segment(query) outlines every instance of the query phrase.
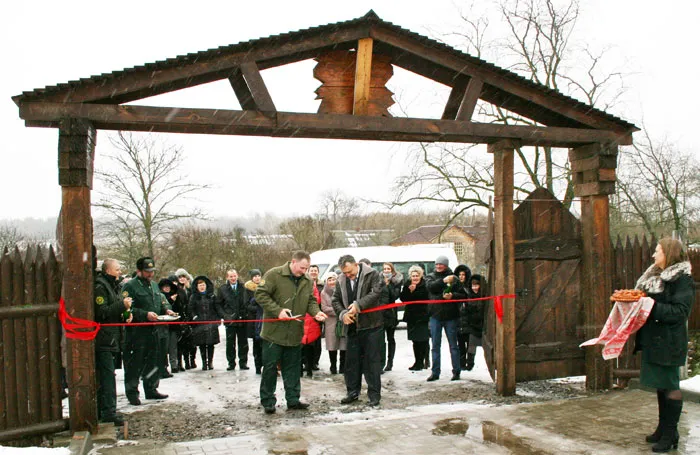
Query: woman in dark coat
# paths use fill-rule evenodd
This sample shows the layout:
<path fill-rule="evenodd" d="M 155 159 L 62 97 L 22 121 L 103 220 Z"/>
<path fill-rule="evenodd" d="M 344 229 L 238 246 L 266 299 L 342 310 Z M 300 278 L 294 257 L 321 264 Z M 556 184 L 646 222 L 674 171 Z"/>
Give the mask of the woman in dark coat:
<path fill-rule="evenodd" d="M 480 301 L 471 301 L 463 303 L 460 310 L 460 330 L 463 330 L 468 339 L 467 342 L 467 356 L 465 370 L 470 371 L 473 369 L 475 360 L 476 348 L 482 345 L 482 337 L 485 315 L 485 306 L 487 301 L 482 300 Z M 468 299 L 474 299 L 487 296 L 487 285 L 484 278 L 480 275 L 476 274 L 471 276 L 468 286 L 466 286 Z"/>
<path fill-rule="evenodd" d="M 188 311 L 194 322 L 203 321 L 220 321 L 214 305 L 215 300 L 213 283 L 205 276 L 199 276 L 194 279 L 192 287 L 192 293 L 188 307 Z M 218 329 L 219 323 L 211 324 L 193 324 L 193 344 L 199 346 L 203 365 L 201 370 L 209 370 L 213 369 L 213 364 L 214 346 L 220 342 Z"/>
<path fill-rule="evenodd" d="M 642 361 L 640 377 L 641 384 L 651 388 L 656 388 L 659 411 L 659 423 L 655 432 L 646 438 L 647 442 L 656 442 L 652 448 L 653 452 L 666 452 L 678 446 L 679 433 L 677 427 L 682 408 L 679 367 L 685 365 L 688 343 L 687 322 L 694 300 L 694 281 L 691 275 L 691 266 L 687 259 L 681 243 L 673 239 L 666 238 L 659 241 L 654 254 L 654 264 L 648 268 L 637 282 L 636 288 L 644 291 L 655 301 L 646 323 L 637 333 L 635 351 L 642 350 Z"/>
<path fill-rule="evenodd" d="M 261 271 L 257 269 L 253 269 L 249 271 L 251 279 L 245 283 L 245 297 L 248 307 L 248 319 L 259 321 L 263 319 L 263 309 L 257 302 L 255 298 L 255 293 L 259 284 L 264 284 L 264 280 L 261 279 Z M 253 324 L 249 323 L 248 327 L 253 329 L 249 333 L 249 337 L 253 339 L 253 352 L 256 374 L 261 374 L 263 364 L 262 361 L 262 339 L 260 336 L 262 326 L 262 322 L 257 322 Z"/>
<path fill-rule="evenodd" d="M 380 296 L 380 305 L 390 304 L 395 302 L 400 296 L 403 283 L 403 275 L 396 271 L 392 263 L 387 262 L 383 264 L 382 283 L 382 288 Z M 397 308 L 392 308 L 383 311 L 384 323 L 387 345 L 387 352 L 382 354 L 383 359 L 382 364 L 385 366 L 383 371 L 391 371 L 393 367 L 393 361 L 396 349 L 395 330 L 398 324 L 398 313 Z"/>
<path fill-rule="evenodd" d="M 416 371 L 426 368 L 425 362 L 424 362 L 429 351 L 429 342 L 430 336 L 429 323 L 428 304 L 409 304 L 405 307 L 403 320 L 407 323 L 407 333 L 408 339 L 412 341 L 415 361 L 409 370 Z M 420 301 L 429 299 L 428 291 L 423 277 L 424 273 L 420 266 L 415 265 L 410 267 L 409 272 L 409 279 L 405 282 L 400 297 L 402 302 Z"/>
<path fill-rule="evenodd" d="M 460 366 L 461 370 L 465 370 L 467 366 L 467 354 L 469 339 L 469 335 L 470 331 L 465 307 L 466 301 L 459 305 L 460 314 L 458 328 L 458 342 L 460 361 Z M 464 264 L 460 264 L 455 268 L 454 273 L 459 279 L 461 286 L 459 292 L 456 288 L 452 299 L 468 298 L 471 279 L 471 271 L 468 266 Z"/>

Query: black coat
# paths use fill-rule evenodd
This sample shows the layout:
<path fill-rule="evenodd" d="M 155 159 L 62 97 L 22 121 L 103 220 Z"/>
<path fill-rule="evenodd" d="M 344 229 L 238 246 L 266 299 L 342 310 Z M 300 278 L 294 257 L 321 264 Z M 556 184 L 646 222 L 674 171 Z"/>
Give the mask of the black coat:
<path fill-rule="evenodd" d="M 447 285 L 443 280 L 448 276 L 455 275 L 448 266 L 443 272 L 439 273 L 435 271 L 427 275 L 426 280 L 426 285 L 429 295 L 430 300 L 444 300 L 443 293 L 447 289 Z M 429 310 L 430 316 L 442 321 L 457 320 L 459 317 L 459 312 L 460 302 L 451 302 L 453 303 L 431 304 Z M 466 298 L 466 293 L 456 276 L 451 285 L 453 295 L 452 299 Z"/>
<path fill-rule="evenodd" d="M 263 309 L 257 302 L 255 298 L 255 292 L 258 285 L 251 280 L 250 280 L 245 283 L 245 297 L 248 304 L 248 319 L 260 320 L 263 319 L 264 313 Z M 249 338 L 260 339 L 260 334 L 262 327 L 262 322 L 256 322 L 256 323 L 248 325 L 247 334 Z M 260 282 L 264 284 L 264 281 Z"/>
<path fill-rule="evenodd" d="M 407 304 L 404 311 L 404 316 L 403 320 L 407 323 L 407 335 L 409 340 L 414 341 L 426 341 L 430 340 L 429 319 L 428 304 Z M 401 301 L 406 303 L 416 301 L 428 300 L 429 296 L 425 280 L 421 279 L 413 292 L 410 291 L 411 280 L 409 278 L 404 284 L 403 288 L 400 294 Z"/>
<path fill-rule="evenodd" d="M 95 304 L 95 321 L 101 323 L 124 323 L 123 314 L 126 310 L 124 305 L 120 287 L 115 277 L 99 272 L 95 280 L 94 290 Z M 95 346 L 98 351 L 120 352 L 122 350 L 123 336 L 123 327 L 103 327 L 98 331 L 95 341 Z"/>
<path fill-rule="evenodd" d="M 695 298 L 695 284 L 690 272 L 690 262 L 681 262 L 673 265 L 661 271 L 653 266 L 648 269 L 638 281 L 637 288 L 645 291 L 655 302 L 651 312 L 643 327 L 637 332 L 636 339 L 635 351 L 642 350 L 642 360 L 661 365 L 674 366 L 681 366 L 685 364 L 688 347 L 687 321 Z"/>
<path fill-rule="evenodd" d="M 463 335 L 473 335 L 480 338 L 482 335 L 485 316 L 485 311 L 486 305 L 490 301 L 482 301 L 464 302 L 460 307 L 460 317 L 459 332 Z M 472 299 L 486 296 L 486 283 L 481 275 L 473 275 L 468 285 L 468 293 L 467 298 Z M 478 279 L 481 284 L 480 291 L 475 294 L 471 289 L 471 280 Z"/>
<path fill-rule="evenodd" d="M 400 273 L 396 273 L 390 280 L 388 286 L 385 282 L 383 276 L 381 277 L 382 281 L 382 288 L 380 296 L 380 305 L 390 304 L 395 302 L 400 297 L 403 281 L 403 275 Z M 398 308 L 392 308 L 383 311 L 384 325 L 385 329 L 395 329 L 398 324 Z"/>
<path fill-rule="evenodd" d="M 193 292 L 188 305 L 188 311 L 191 316 L 193 321 L 220 321 L 220 318 L 215 308 L 215 299 L 212 282 L 206 276 L 198 276 L 193 282 Z M 220 340 L 218 331 L 219 323 L 213 324 L 194 324 L 192 329 L 193 345 L 211 345 L 218 344 Z M 204 280 L 207 285 L 206 293 L 195 293 L 196 289 L 194 285 L 198 280 Z"/>
<path fill-rule="evenodd" d="M 216 311 L 220 318 L 226 320 L 244 320 L 248 318 L 248 304 L 246 300 L 246 291 L 243 283 L 239 280 L 236 284 L 236 292 L 233 291 L 229 282 L 224 283 L 218 290 L 215 303 Z M 224 325 L 234 325 L 238 326 L 243 324 L 237 323 L 227 323 Z"/>

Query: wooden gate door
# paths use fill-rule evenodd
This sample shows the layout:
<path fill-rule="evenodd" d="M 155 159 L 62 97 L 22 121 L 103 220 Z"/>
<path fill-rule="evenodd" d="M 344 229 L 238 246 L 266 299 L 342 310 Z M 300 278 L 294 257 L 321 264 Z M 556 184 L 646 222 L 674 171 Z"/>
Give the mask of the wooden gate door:
<path fill-rule="evenodd" d="M 580 296 L 581 250 L 580 222 L 546 189 L 537 189 L 515 210 L 516 244 L 516 319 L 516 381 L 536 380 L 585 374 L 585 352 L 577 346 L 586 338 L 583 331 L 583 307 Z M 492 305 L 489 304 L 483 345 L 488 366 L 493 378 L 495 365 L 494 347 L 496 320 Z M 494 270 L 493 263 L 501 258 L 491 257 L 490 269 Z"/>

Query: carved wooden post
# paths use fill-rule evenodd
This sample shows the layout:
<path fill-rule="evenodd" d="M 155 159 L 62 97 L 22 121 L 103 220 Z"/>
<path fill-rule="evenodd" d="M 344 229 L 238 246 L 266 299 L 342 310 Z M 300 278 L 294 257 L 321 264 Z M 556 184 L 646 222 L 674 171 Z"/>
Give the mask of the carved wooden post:
<path fill-rule="evenodd" d="M 93 295 L 93 266 L 92 249 L 93 239 L 90 192 L 92 184 L 96 131 L 92 124 L 84 120 L 76 119 L 66 119 L 61 121 L 59 129 L 59 180 L 62 190 L 63 261 L 64 265 L 63 286 L 63 295 L 68 313 L 73 317 L 94 320 Z M 94 343 L 95 342 L 67 339 L 67 375 L 69 386 L 70 426 L 72 432 L 88 430 L 92 432 L 97 431 L 97 419 Z"/>
<path fill-rule="evenodd" d="M 598 336 L 606 321 L 610 310 L 609 296 L 612 291 L 612 255 L 609 222 L 609 204 L 608 195 L 615 192 L 615 171 L 617 160 L 617 146 L 594 144 L 570 149 L 569 157 L 574 175 L 574 191 L 576 196 L 581 198 L 581 218 L 583 251 L 581 293 L 584 309 L 585 339 L 590 339 Z M 590 390 L 609 389 L 612 385 L 612 362 L 602 360 L 602 346 L 596 345 L 586 348 L 586 387 Z"/>
<path fill-rule="evenodd" d="M 494 233 L 495 280 L 494 287 L 496 295 L 515 294 L 515 251 L 514 244 L 515 236 L 513 203 L 514 189 L 514 144 L 510 141 L 502 141 L 488 146 L 488 152 L 494 154 L 494 204 L 495 220 Z M 503 299 L 503 322 L 496 322 L 496 349 L 497 393 L 504 396 L 514 395 L 516 390 L 515 329 L 515 299 Z"/>

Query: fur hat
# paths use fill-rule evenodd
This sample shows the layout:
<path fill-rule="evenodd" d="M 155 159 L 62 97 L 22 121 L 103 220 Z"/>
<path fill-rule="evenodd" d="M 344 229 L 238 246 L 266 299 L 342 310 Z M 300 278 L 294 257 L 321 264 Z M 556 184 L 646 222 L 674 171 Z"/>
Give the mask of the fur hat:
<path fill-rule="evenodd" d="M 178 278 L 181 277 L 187 277 L 190 282 L 192 282 L 193 278 L 184 268 L 181 268 L 176 270 L 175 274 Z"/>

